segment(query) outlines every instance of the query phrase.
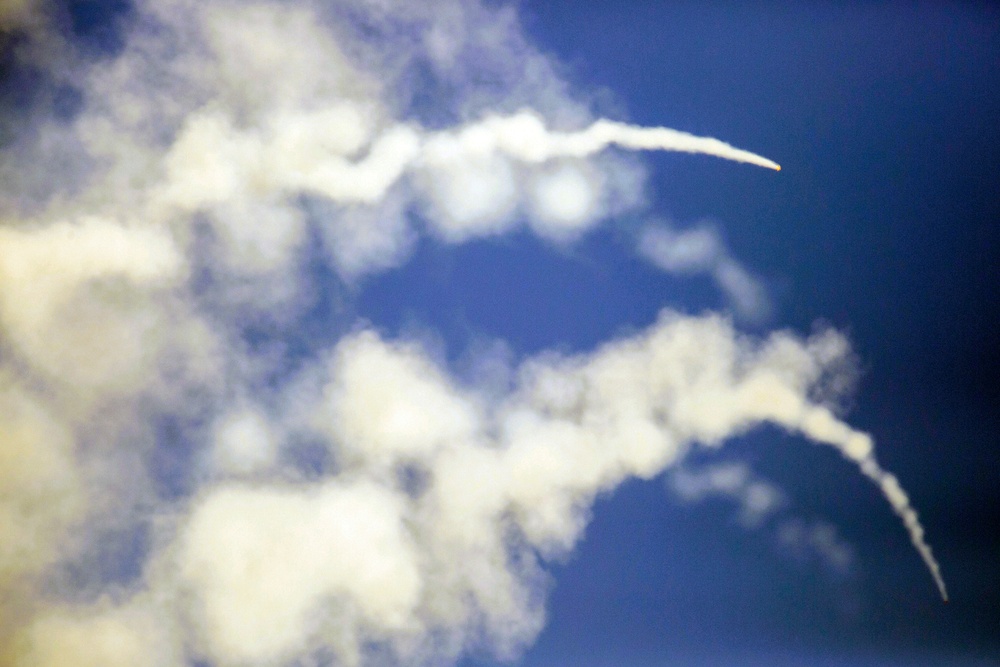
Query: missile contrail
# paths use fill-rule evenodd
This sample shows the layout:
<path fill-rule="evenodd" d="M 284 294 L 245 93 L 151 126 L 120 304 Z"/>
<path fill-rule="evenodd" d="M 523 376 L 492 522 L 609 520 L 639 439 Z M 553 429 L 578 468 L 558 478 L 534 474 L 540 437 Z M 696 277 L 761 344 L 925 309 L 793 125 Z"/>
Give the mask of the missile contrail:
<path fill-rule="evenodd" d="M 375 203 L 409 173 L 428 172 L 432 179 L 442 173 L 449 179 L 454 169 L 500 157 L 533 166 L 559 159 L 584 159 L 614 146 L 635 151 L 666 151 L 702 154 L 779 170 L 778 163 L 714 138 L 702 137 L 663 127 L 644 127 L 600 118 L 579 132 L 552 131 L 538 114 L 528 109 L 509 116 L 492 115 L 448 131 L 429 131 L 409 123 L 394 124 L 369 137 L 363 157 L 352 156 L 360 147 L 353 142 L 339 147 L 333 139 L 361 121 L 339 108 L 323 113 L 300 114 L 283 125 L 259 133 L 236 128 L 231 120 L 215 111 L 192 114 L 172 146 L 166 161 L 167 179 L 150 194 L 153 208 L 197 209 L 224 201 L 252 182 L 257 189 L 290 195 L 300 191 L 314 192 L 342 203 Z"/>
<path fill-rule="evenodd" d="M 874 456 L 874 443 L 869 435 L 856 431 L 836 420 L 827 408 L 813 407 L 804 416 L 801 423 L 801 431 L 814 440 L 828 444 L 839 450 L 844 457 L 857 464 L 860 471 L 878 487 L 883 496 L 903 522 L 911 541 L 931 575 L 943 601 L 947 602 L 949 598 L 939 565 L 925 539 L 925 531 L 908 497 L 895 476 L 881 468 Z"/>
<path fill-rule="evenodd" d="M 812 400 L 850 362 L 847 339 L 833 331 L 804 339 L 780 332 L 755 340 L 722 316 L 691 317 L 665 308 L 654 326 L 575 355 L 552 352 L 497 362 L 507 381 L 495 392 L 468 383 L 418 341 L 394 338 L 326 302 L 327 292 L 342 289 L 348 301 L 363 276 L 402 265 L 421 233 L 452 244 L 524 228 L 556 243 L 574 239 L 599 221 L 646 212 L 645 172 L 613 149 L 697 153 L 779 170 L 777 162 L 712 138 L 596 117 L 577 102 L 499 3 L 466 0 L 357 2 L 342 14 L 311 0 L 247 0 L 236 13 L 227 0 L 137 0 L 120 52 L 71 64 L 82 107 L 69 115 L 43 108 L 23 121 L 30 130 L 0 148 L 0 601 L 0 650 L 0 664 L 53 667 L 88 661 L 108 667 L 299 664 L 331 659 L 345 665 L 450 663 L 481 648 L 514 659 L 544 627 L 545 564 L 581 539 L 594 500 L 630 478 L 650 479 L 676 464 L 695 446 L 715 446 L 768 422 L 837 448 L 880 487 L 946 597 L 943 581 L 915 512 L 896 479 L 877 465 L 871 441 Z M 710 271 L 732 300 L 758 310 L 756 282 L 710 234 L 652 236 L 649 258 L 670 272 Z M 38 70 L 61 82 L 68 71 L 50 46 L 61 32 L 47 29 L 33 36 Z M 31 12 L 0 13 L 0 26 L 29 30 L 50 3 L 27 0 Z M 430 76 L 443 95 L 426 116 L 412 83 Z M 135 560 L 118 572 L 100 560 L 113 548 Z M 58 95 L 26 95 L 40 106 Z"/>
<path fill-rule="evenodd" d="M 557 158 L 585 158 L 614 145 L 630 150 L 681 152 L 709 155 L 728 160 L 752 164 L 778 171 L 781 167 L 770 159 L 733 146 L 715 138 L 703 137 L 664 127 L 646 127 L 604 119 L 597 120 L 584 129 L 576 132 L 560 132 L 547 129 L 541 117 L 530 111 L 523 111 L 510 116 L 493 116 L 459 130 L 429 137 L 424 149 L 424 159 L 429 161 L 453 159 L 459 155 L 466 157 L 495 151 L 525 162 L 536 163 Z"/>
<path fill-rule="evenodd" d="M 664 127 L 639 127 L 608 120 L 600 120 L 590 127 L 586 134 L 591 135 L 590 141 L 605 145 L 612 144 L 634 150 L 660 150 L 709 155 L 733 161 L 747 163 L 779 171 L 781 167 L 776 162 L 751 152 L 734 147 L 718 139 L 699 136 Z"/>

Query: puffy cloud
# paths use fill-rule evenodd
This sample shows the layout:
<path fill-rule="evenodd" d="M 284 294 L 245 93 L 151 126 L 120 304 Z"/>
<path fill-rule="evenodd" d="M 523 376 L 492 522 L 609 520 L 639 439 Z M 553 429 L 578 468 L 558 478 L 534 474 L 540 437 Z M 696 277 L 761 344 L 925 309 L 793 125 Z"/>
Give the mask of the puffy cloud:
<path fill-rule="evenodd" d="M 70 663 L 84 667 L 170 667 L 181 663 L 181 647 L 172 641 L 176 638 L 164 624 L 170 622 L 160 614 L 155 614 L 152 603 L 138 601 L 120 606 L 114 605 L 109 599 L 85 610 L 53 609 L 39 615 L 18 637 L 20 652 L 17 663 L 34 667 L 61 667 Z"/>

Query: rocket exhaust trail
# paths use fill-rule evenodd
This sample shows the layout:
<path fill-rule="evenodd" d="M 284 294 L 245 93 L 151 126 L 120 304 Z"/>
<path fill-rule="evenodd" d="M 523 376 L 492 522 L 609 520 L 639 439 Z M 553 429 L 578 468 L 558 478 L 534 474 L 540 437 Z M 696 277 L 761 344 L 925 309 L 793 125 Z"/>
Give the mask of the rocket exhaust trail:
<path fill-rule="evenodd" d="M 902 521 L 909 535 L 912 544 L 925 564 L 935 583 L 944 602 L 948 602 L 948 594 L 938 563 L 925 539 L 925 531 L 905 492 L 894 475 L 884 470 L 878 463 L 874 455 L 874 445 L 870 436 L 852 429 L 839 421 L 825 408 L 815 406 L 804 415 L 799 427 L 803 433 L 814 440 L 828 444 L 840 451 L 843 456 L 856 464 L 863 475 L 874 482 L 895 513 Z"/>
<path fill-rule="evenodd" d="M 890 503 L 894 511 L 901 519 L 910 536 L 911 542 L 921 557 L 934 580 L 943 601 L 947 603 L 949 599 L 945 583 L 941 574 L 939 565 L 925 539 L 925 531 L 919 520 L 917 513 L 910 504 L 908 495 L 903 490 L 895 476 L 881 469 L 872 459 L 861 464 L 862 473 L 878 485 L 882 493 Z"/>
<path fill-rule="evenodd" d="M 662 150 L 710 155 L 733 161 L 742 162 L 780 171 L 781 166 L 769 159 L 746 150 L 740 149 L 714 138 L 698 136 L 664 127 L 639 127 L 607 120 L 600 120 L 593 124 L 587 131 L 603 142 L 634 150 Z"/>
<path fill-rule="evenodd" d="M 850 361 L 848 340 L 832 331 L 804 340 L 782 331 L 760 341 L 735 329 L 727 316 L 662 312 L 654 326 L 577 355 L 554 350 L 519 360 L 516 347 L 470 352 L 467 377 L 459 377 L 420 340 L 435 318 L 418 321 L 418 335 L 385 339 L 366 321 L 360 278 L 404 265 L 425 229 L 451 244 L 527 228 L 559 245 L 607 219 L 644 214 L 646 171 L 602 150 L 702 153 L 777 170 L 778 163 L 713 138 L 601 119 L 559 127 L 534 110 L 488 113 L 484 105 L 540 104 L 555 118 L 580 119 L 581 107 L 503 9 L 483 0 L 441 0 L 443 12 L 395 11 L 405 3 L 355 3 L 344 13 L 307 0 L 259 1 L 236 13 L 222 0 L 165 3 L 139 0 L 122 49 L 76 66 L 55 21 L 26 53 L 44 91 L 72 76 L 83 102 L 65 119 L 43 92 L 24 126 L 15 116 L 18 137 L 0 153 L 0 667 L 72 665 L 83 651 L 91 664 L 134 667 L 195 664 L 452 664 L 473 649 L 510 661 L 543 631 L 548 565 L 578 545 L 595 501 L 630 478 L 651 479 L 697 446 L 714 446 L 768 421 L 834 446 L 875 482 L 903 523 L 946 600 L 944 583 L 908 496 L 875 459 L 872 441 L 809 400 Z M 754 304 L 754 284 L 717 238 L 667 234 L 661 269 L 711 269 L 720 287 Z M 480 118 L 448 129 L 427 128 L 408 116 L 429 102 L 435 118 Z M 427 101 L 410 83 L 424 78 L 443 95 Z M 578 322 L 556 332 L 577 341 Z M 16 4 L 41 11 L 46 0 L 23 0 Z M 16 24 L 0 8 L 0 29 Z"/>
<path fill-rule="evenodd" d="M 537 163 L 556 158 L 583 158 L 597 153 L 611 146 L 616 146 L 629 150 L 669 151 L 709 155 L 729 160 L 751 164 L 779 171 L 781 167 L 774 161 L 746 150 L 740 149 L 715 138 L 699 136 L 664 127 L 644 127 L 600 118 L 585 129 L 574 132 L 561 132 L 549 130 L 542 119 L 534 111 L 526 110 L 509 116 L 491 116 L 457 131 L 431 135 L 425 147 L 424 159 L 432 163 L 461 154 L 467 157 L 473 154 L 501 153 L 524 162 Z"/>

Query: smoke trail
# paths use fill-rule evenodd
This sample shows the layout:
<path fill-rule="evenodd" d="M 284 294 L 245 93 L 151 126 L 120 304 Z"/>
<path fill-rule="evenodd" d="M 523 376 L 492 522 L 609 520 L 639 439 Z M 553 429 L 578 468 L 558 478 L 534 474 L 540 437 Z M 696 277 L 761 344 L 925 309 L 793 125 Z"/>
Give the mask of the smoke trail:
<path fill-rule="evenodd" d="M 550 132 L 538 115 L 528 110 L 508 117 L 494 116 L 460 130 L 435 136 L 428 143 L 428 161 L 432 162 L 466 158 L 479 154 L 502 153 L 526 162 L 542 162 L 562 157 L 582 158 L 590 156 L 614 145 L 633 150 L 672 151 L 704 154 L 779 170 L 779 166 L 772 161 L 744 150 L 738 149 L 716 139 L 701 137 L 663 127 L 649 128 L 601 119 L 579 132 Z"/>
<path fill-rule="evenodd" d="M 539 120 L 529 114 L 521 114 L 512 118 L 487 121 L 487 128 L 495 134 L 498 143 L 503 151 L 528 161 L 541 161 L 558 157 L 586 157 L 614 144 L 630 150 L 662 150 L 704 154 L 778 170 L 780 166 L 773 161 L 745 150 L 736 148 L 716 139 L 697 136 L 664 127 L 647 128 L 601 119 L 579 133 L 546 134 Z"/>
<path fill-rule="evenodd" d="M 644 128 L 601 120 L 576 133 L 550 132 L 536 113 L 524 111 L 509 117 L 492 116 L 454 131 L 426 132 L 410 124 L 390 126 L 377 133 L 366 127 L 363 109 L 343 104 L 319 112 L 278 119 L 273 130 L 249 135 L 219 113 L 199 114 L 186 123 L 167 160 L 168 182 L 154 197 L 155 208 L 194 210 L 232 198 L 236 190 L 250 186 L 279 195 L 306 191 L 343 204 L 371 204 L 380 200 L 409 171 L 417 171 L 416 196 L 430 200 L 433 221 L 451 241 L 500 231 L 510 222 L 520 203 L 516 170 L 557 160 L 581 160 L 614 145 L 632 149 L 693 152 L 767 166 L 775 163 L 712 139 L 701 138 L 661 128 Z M 570 228 L 592 222 L 598 212 L 592 191 L 601 187 L 591 169 L 565 164 L 555 175 L 541 172 L 535 177 L 536 209 L 542 219 Z M 355 157 L 364 147 L 366 156 Z"/>
<path fill-rule="evenodd" d="M 339 286 L 402 263 L 415 236 L 425 230 L 448 243 L 500 233 L 522 224 L 546 238 L 565 243 L 606 217 L 643 206 L 643 170 L 607 148 L 701 152 L 777 169 L 772 162 L 712 139 L 592 118 L 523 37 L 511 9 L 444 1 L 427 10 L 393 2 L 300 3 L 165 0 L 137 3 L 121 53 L 60 63 L 73 49 L 29 57 L 40 71 L 73 73 L 83 107 L 71 114 L 32 112 L 0 157 L 0 504 L 0 663 L 22 665 L 175 666 L 206 660 L 221 665 L 330 661 L 349 664 L 451 660 L 477 648 L 510 658 L 532 641 L 544 623 L 545 562 L 578 542 L 594 498 L 630 477 L 653 478 L 696 446 L 712 446 L 767 421 L 839 449 L 881 487 L 944 592 L 939 573 L 905 492 L 874 460 L 870 438 L 843 425 L 819 400 L 848 355 L 845 339 L 830 331 L 805 341 L 780 332 L 760 342 L 746 339 L 721 317 L 688 318 L 666 311 L 652 328 L 579 356 L 540 355 L 509 369 L 510 384 L 483 392 L 462 384 L 419 343 L 389 340 L 344 319 L 321 297 Z M 434 114 L 414 91 L 414 78 L 441 95 Z M 23 13 L 10 13 L 3 25 L 26 26 Z M 121 568 L 107 566 L 108 552 L 121 553 Z M 32 21 L 46 5 L 30 2 Z"/>

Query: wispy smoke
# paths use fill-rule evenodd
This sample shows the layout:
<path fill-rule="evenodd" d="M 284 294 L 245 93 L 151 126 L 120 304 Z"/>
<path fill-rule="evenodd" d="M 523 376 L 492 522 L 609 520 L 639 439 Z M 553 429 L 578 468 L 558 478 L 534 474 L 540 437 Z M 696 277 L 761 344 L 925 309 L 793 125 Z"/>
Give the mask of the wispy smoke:
<path fill-rule="evenodd" d="M 206 660 L 217 665 L 416 663 L 455 659 L 474 647 L 514 657 L 544 625 L 545 562 L 579 541 L 594 497 L 631 477 L 652 478 L 697 446 L 713 447 L 766 421 L 839 449 L 882 489 L 945 593 L 922 529 L 896 479 L 877 466 L 870 437 L 840 422 L 821 400 L 849 354 L 846 340 L 831 330 L 803 340 L 785 332 L 751 341 L 720 316 L 686 317 L 665 310 L 652 328 L 578 356 L 543 354 L 516 364 L 500 355 L 482 355 L 508 382 L 470 387 L 418 342 L 390 339 L 339 317 L 322 295 L 404 262 L 415 235 L 428 232 L 447 244 L 527 226 L 547 239 L 566 243 L 607 217 L 642 205 L 642 170 L 615 149 L 700 152 L 777 169 L 771 161 L 712 139 L 593 118 L 524 39 L 511 9 L 441 1 L 430 11 L 395 2 L 294 3 L 161 0 L 134 6 L 123 50 L 73 65 L 82 102 L 76 112 L 32 114 L 0 156 L 0 528 L 0 663 L 20 665 L 175 666 Z M 645 254 L 668 270 L 705 267 L 738 307 L 755 312 L 752 283 L 716 239 L 678 235 L 666 245 L 644 240 Z M 22 28 L 42 4 L 4 5 L 1 25 Z M 304 341 L 295 332 L 323 316 L 323 333 Z M 117 549 L 124 565 L 109 572 L 102 555 Z"/>
<path fill-rule="evenodd" d="M 766 321 L 771 311 L 771 303 L 765 287 L 729 253 L 717 230 L 711 225 L 703 224 L 687 230 L 677 231 L 662 223 L 648 225 L 639 235 L 637 245 L 638 254 L 665 272 L 679 275 L 690 274 L 707 274 L 712 277 L 726 298 L 735 315 L 743 321 L 759 324 Z"/>
<path fill-rule="evenodd" d="M 740 523 L 749 528 L 758 527 L 787 502 L 783 493 L 775 486 L 761 479 L 756 478 L 746 463 L 734 462 L 696 468 L 688 465 L 676 467 L 668 477 L 668 486 L 680 498 L 689 502 L 697 502 L 713 497 L 722 497 L 736 502 L 740 508 L 739 519 Z"/>
<path fill-rule="evenodd" d="M 842 576 L 851 573 L 855 558 L 853 550 L 838 534 L 834 526 L 823 520 L 807 521 L 799 517 L 782 516 L 782 510 L 790 504 L 786 495 L 776 486 L 754 474 L 747 464 L 740 462 L 728 462 L 710 465 L 694 466 L 687 464 L 675 466 L 667 477 L 669 490 L 686 502 L 698 502 L 713 498 L 722 498 L 733 502 L 739 507 L 738 520 L 744 528 L 757 530 L 768 524 L 777 524 L 774 529 L 778 546 L 799 561 L 817 561 L 827 572 Z"/>
<path fill-rule="evenodd" d="M 824 567 L 833 572 L 842 575 L 850 572 L 855 558 L 853 550 L 838 534 L 836 528 L 827 522 L 819 521 L 808 523 L 798 519 L 791 519 L 781 524 L 778 530 L 780 543 L 791 552 L 793 556 L 800 560 L 809 560 L 818 559 Z"/>

